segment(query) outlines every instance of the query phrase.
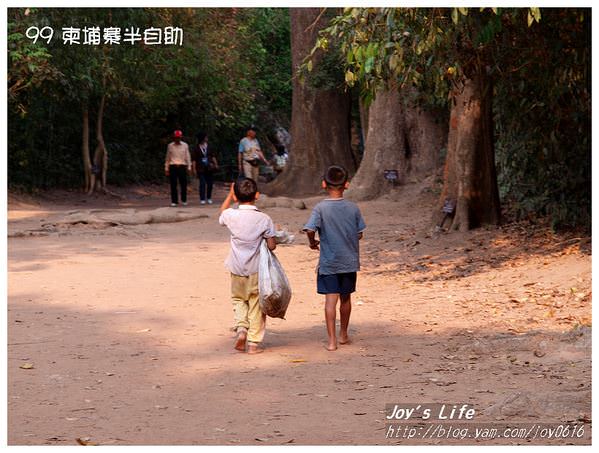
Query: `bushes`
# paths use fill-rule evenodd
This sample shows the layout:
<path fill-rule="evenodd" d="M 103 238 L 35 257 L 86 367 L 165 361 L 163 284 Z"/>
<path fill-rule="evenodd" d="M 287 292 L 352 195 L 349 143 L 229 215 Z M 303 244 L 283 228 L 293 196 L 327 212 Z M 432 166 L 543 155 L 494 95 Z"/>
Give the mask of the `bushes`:
<path fill-rule="evenodd" d="M 509 202 L 518 218 L 534 213 L 550 216 L 554 228 L 579 226 L 590 228 L 591 220 L 591 146 L 590 45 L 590 13 L 584 10 L 560 9 L 556 10 L 543 10 L 543 20 L 527 34 L 522 36 L 513 45 L 525 65 L 518 72 L 506 72 L 497 84 L 494 107 L 496 130 L 496 159 L 498 166 L 498 177 L 502 198 Z"/>

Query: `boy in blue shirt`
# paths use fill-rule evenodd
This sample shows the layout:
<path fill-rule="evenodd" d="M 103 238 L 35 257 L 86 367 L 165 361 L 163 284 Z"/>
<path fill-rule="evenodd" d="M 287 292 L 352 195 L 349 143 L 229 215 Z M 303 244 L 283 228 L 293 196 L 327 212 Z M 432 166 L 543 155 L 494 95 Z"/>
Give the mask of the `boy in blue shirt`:
<path fill-rule="evenodd" d="M 348 328 L 351 311 L 351 293 L 355 292 L 357 273 L 360 269 L 359 256 L 359 242 L 366 227 L 358 206 L 344 199 L 343 194 L 349 185 L 347 172 L 343 167 L 332 165 L 326 171 L 321 185 L 328 193 L 328 197 L 315 206 L 309 219 L 303 229 L 307 233 L 310 249 L 320 250 L 317 281 L 317 293 L 325 295 L 325 315 L 328 337 L 327 351 L 337 350 L 337 341 L 335 321 L 337 301 L 341 299 L 340 310 L 340 323 L 339 344 L 349 344 Z M 317 231 L 320 239 L 314 239 Z"/>

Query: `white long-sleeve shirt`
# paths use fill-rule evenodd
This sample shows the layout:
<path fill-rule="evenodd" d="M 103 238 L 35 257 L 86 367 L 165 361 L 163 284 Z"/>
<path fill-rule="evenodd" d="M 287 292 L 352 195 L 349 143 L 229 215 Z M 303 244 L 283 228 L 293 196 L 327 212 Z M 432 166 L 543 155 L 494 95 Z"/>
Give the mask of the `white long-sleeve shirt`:
<path fill-rule="evenodd" d="M 191 165 L 192 167 L 190 152 L 187 143 L 182 141 L 178 143 L 172 142 L 168 144 L 167 149 L 165 160 L 165 170 L 169 170 L 168 169 L 170 165 L 186 165 L 189 171 L 191 171 Z"/>

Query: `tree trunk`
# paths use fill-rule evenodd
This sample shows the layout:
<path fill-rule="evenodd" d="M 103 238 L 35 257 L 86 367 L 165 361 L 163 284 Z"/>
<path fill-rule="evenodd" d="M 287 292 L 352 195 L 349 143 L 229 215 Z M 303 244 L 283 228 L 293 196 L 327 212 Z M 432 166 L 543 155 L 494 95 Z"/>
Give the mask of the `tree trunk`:
<path fill-rule="evenodd" d="M 440 211 L 446 199 L 453 200 L 456 204 L 451 229 L 465 231 L 486 224 L 498 224 L 500 220 L 500 205 L 494 157 L 493 123 L 492 112 L 492 86 L 488 77 L 482 73 L 471 79 L 467 79 L 455 94 L 451 110 L 447 157 L 444 172 L 444 185 L 439 203 L 439 208 L 432 218 L 438 223 L 441 216 Z"/>
<path fill-rule="evenodd" d="M 103 120 L 105 101 L 105 93 L 101 99 L 98 110 L 96 130 L 96 134 L 97 144 L 94 153 L 93 162 L 97 172 L 91 174 L 91 181 L 89 193 L 92 193 L 96 187 L 106 192 L 106 182 L 108 159 L 108 155 L 103 136 Z"/>
<path fill-rule="evenodd" d="M 360 98 L 359 101 L 359 108 L 361 128 L 362 134 L 362 138 L 365 144 L 367 137 L 369 113 L 369 108 L 365 106 L 364 102 Z"/>
<path fill-rule="evenodd" d="M 440 112 L 433 112 L 414 106 L 404 104 L 401 98 L 404 94 L 394 89 L 378 92 L 369 110 L 364 155 L 359 169 L 351 183 L 347 196 L 357 200 L 372 199 L 393 188 L 393 183 L 385 179 L 384 170 L 394 170 L 398 172 L 399 180 L 394 184 L 400 184 L 428 176 L 434 173 L 439 166 L 440 150 L 446 146 L 447 134 L 445 115 Z"/>
<path fill-rule="evenodd" d="M 288 165 L 280 176 L 266 188 L 267 193 L 291 195 L 310 194 L 319 192 L 323 173 L 327 166 L 335 164 L 344 166 L 352 175 L 357 167 L 351 151 L 350 111 L 351 107 L 351 97 L 349 92 L 344 92 L 340 89 L 316 89 L 309 86 L 309 80 L 301 84 L 296 74 L 298 68 L 314 46 L 318 32 L 327 22 L 320 16 L 321 8 L 290 8 L 293 84 L 291 130 L 291 141 Z M 318 70 L 318 56 L 313 63 L 314 71 Z"/>
<path fill-rule="evenodd" d="M 82 151 L 83 165 L 85 181 L 84 191 L 87 192 L 91 189 L 91 164 L 89 144 L 89 110 L 87 106 L 84 106 L 82 113 Z"/>

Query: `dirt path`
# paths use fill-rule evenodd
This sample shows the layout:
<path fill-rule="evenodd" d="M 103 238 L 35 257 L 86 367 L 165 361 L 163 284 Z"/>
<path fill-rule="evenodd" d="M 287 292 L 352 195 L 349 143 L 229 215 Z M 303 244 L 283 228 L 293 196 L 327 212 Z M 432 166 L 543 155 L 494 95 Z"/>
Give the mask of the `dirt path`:
<path fill-rule="evenodd" d="M 265 353 L 255 357 L 233 352 L 228 276 L 222 264 L 228 250 L 228 232 L 217 224 L 217 206 L 187 208 L 210 216 L 185 222 L 97 228 L 80 224 L 43 235 L 8 239 L 8 443 L 72 445 L 81 437 L 103 445 L 160 444 L 363 444 L 448 443 L 444 440 L 412 441 L 386 438 L 385 406 L 396 403 L 470 403 L 476 410 L 476 422 L 520 421 L 554 423 L 591 420 L 591 330 L 591 258 L 587 239 L 552 236 L 546 229 L 510 225 L 502 229 L 431 237 L 425 233 L 433 196 L 421 186 L 404 187 L 400 201 L 386 200 L 359 204 L 369 228 L 362 245 L 363 269 L 353 301 L 351 332 L 354 342 L 332 354 L 323 349 L 325 337 L 322 301 L 315 291 L 316 253 L 309 250 L 300 234 L 293 245 L 280 246 L 276 252 L 287 271 L 295 294 L 285 320 L 268 320 Z M 63 217 L 68 210 L 107 206 L 105 201 L 74 202 L 71 196 L 60 202 L 10 202 L 8 234 Z M 265 210 L 281 225 L 296 232 L 310 213 L 305 210 L 273 208 Z M 142 196 L 117 202 L 120 207 L 160 208 L 168 197 Z M 584 438 L 533 443 L 590 443 L 588 423 Z M 527 443 L 523 441 L 497 440 L 489 443 Z M 309 209 L 319 199 L 306 200 Z"/>

